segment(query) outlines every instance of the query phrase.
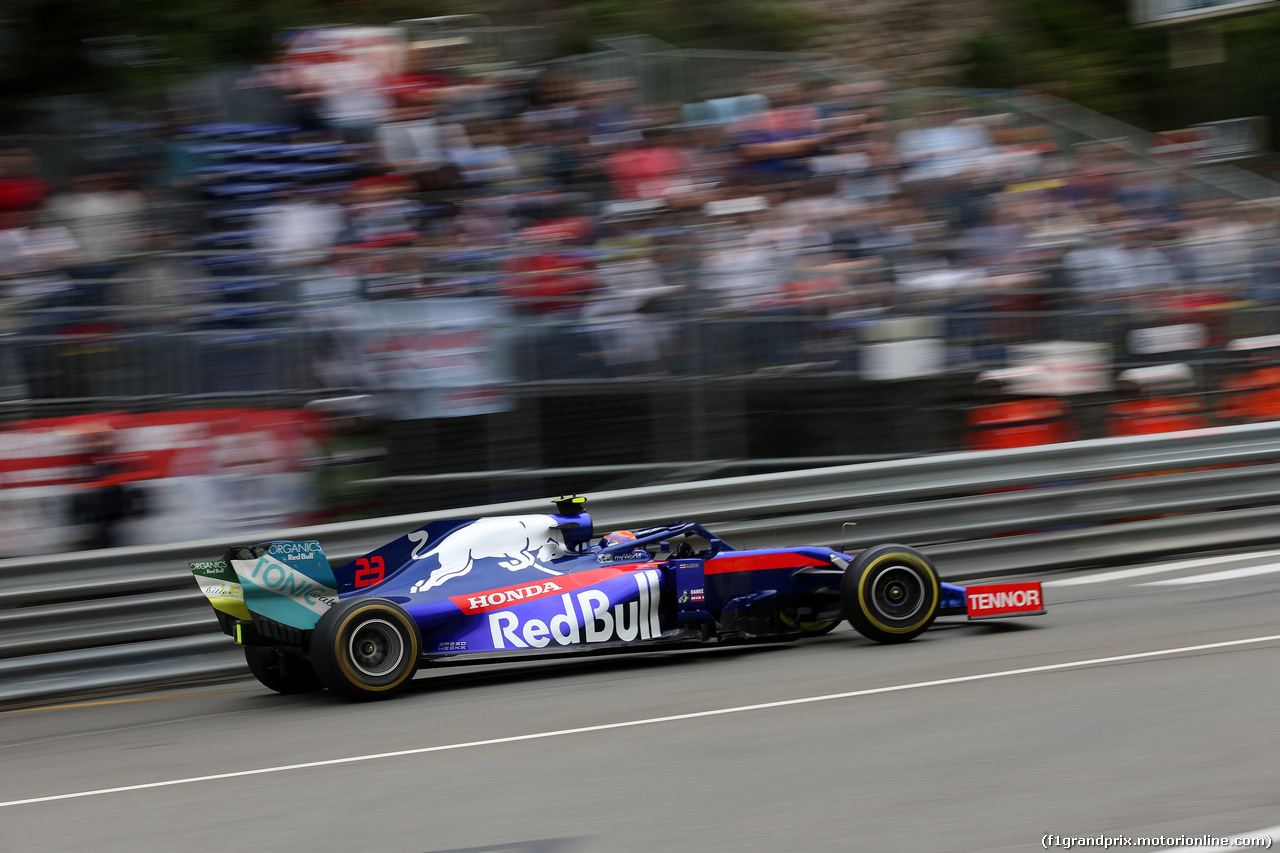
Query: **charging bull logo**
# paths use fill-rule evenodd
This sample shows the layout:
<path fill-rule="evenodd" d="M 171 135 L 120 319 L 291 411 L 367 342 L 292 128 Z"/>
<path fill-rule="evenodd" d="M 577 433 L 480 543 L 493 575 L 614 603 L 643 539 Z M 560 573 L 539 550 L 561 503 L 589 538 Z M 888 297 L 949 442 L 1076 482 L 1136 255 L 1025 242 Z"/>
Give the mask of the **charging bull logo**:
<path fill-rule="evenodd" d="M 549 515 L 521 518 L 491 518 L 481 519 L 448 535 L 433 547 L 426 549 L 428 534 L 422 531 L 409 534 L 410 540 L 416 543 L 410 557 L 434 566 L 427 577 L 416 582 L 410 590 L 411 594 L 424 592 L 470 573 L 479 561 L 494 560 L 498 566 L 511 572 L 533 569 L 551 575 L 561 575 L 552 566 L 553 561 L 568 555 L 561 532 L 550 526 L 556 522 Z"/>

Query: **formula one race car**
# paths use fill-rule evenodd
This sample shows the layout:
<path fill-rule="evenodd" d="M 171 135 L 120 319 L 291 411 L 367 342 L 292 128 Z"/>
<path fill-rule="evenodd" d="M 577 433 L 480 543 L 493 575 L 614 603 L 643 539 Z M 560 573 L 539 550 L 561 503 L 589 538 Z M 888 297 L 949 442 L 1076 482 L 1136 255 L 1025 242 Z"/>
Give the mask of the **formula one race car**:
<path fill-rule="evenodd" d="M 327 689 L 359 699 L 386 697 L 407 685 L 422 662 L 474 662 L 555 652 L 788 640 L 827 633 L 845 618 L 863 635 L 880 643 L 905 643 L 926 630 L 938 616 L 961 615 L 971 619 L 1044 613 L 1039 583 L 1003 584 L 966 588 L 940 582 L 930 559 L 910 547 L 887 544 L 846 555 L 821 546 L 739 551 L 697 523 L 685 522 L 608 534 L 596 540 L 583 498 L 559 498 L 553 514 L 432 522 L 334 570 L 315 541 L 280 541 L 229 548 L 222 559 L 190 564 L 224 631 L 243 644 L 249 668 L 264 685 L 283 694 Z"/>

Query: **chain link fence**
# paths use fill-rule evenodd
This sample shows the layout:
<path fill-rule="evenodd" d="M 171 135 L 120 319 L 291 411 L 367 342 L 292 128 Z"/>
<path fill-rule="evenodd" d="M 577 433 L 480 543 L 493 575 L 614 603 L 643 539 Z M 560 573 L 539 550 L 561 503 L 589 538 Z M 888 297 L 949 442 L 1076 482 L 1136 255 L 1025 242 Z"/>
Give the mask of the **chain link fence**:
<path fill-rule="evenodd" d="M 121 407 L 185 406 L 217 399 L 297 401 L 349 393 L 389 393 L 411 372 L 437 377 L 465 365 L 433 363 L 430 358 L 471 352 L 450 330 L 478 330 L 476 370 L 515 391 L 557 385 L 604 386 L 646 381 L 698 382 L 788 376 L 862 383 L 947 375 L 966 376 L 1015 362 L 1024 346 L 1053 340 L 1095 344 L 1117 370 L 1165 359 L 1218 363 L 1232 339 L 1280 333 L 1280 294 L 1275 259 L 1252 264 L 1248 280 L 1223 277 L 1217 284 L 1082 299 L 1060 259 L 1041 269 L 1034 289 L 981 286 L 944 292 L 912 291 L 868 280 L 825 282 L 830 289 L 779 294 L 776 299 L 737 309 L 711 300 L 697 260 L 707 249 L 680 236 L 677 243 L 643 251 L 572 248 L 555 254 L 556 269 L 522 267 L 528 251 L 507 246 L 465 253 L 396 248 L 346 252 L 342 266 L 280 271 L 265 267 L 231 277 L 166 280 L 166 301 L 122 306 L 117 298 L 137 283 L 141 268 L 124 268 L 110 278 L 15 282 L 25 295 L 8 301 L 0 344 L 0 384 L 9 416 Z M 1132 342 L 1134 333 L 1148 328 L 1197 326 L 1196 336 L 1163 353 Z M 612 297 L 609 283 L 627 277 L 643 298 Z M 184 269 L 188 254 L 149 257 L 168 271 Z M 568 295 L 528 296 L 529 284 L 549 282 Z M 899 344 L 893 365 L 881 363 L 884 345 Z M 204 261 L 244 257 L 224 250 L 202 254 Z"/>

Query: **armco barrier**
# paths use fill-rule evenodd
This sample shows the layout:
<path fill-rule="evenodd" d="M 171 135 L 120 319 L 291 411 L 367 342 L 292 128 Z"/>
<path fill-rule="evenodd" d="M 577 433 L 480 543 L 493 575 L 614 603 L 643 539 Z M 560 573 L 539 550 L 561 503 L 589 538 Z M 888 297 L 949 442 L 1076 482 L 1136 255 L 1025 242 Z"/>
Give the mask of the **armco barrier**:
<path fill-rule="evenodd" d="M 589 507 L 599 531 L 688 518 L 705 522 L 739 548 L 804 543 L 853 549 L 888 540 L 918 544 L 935 559 L 944 578 L 956 580 L 1048 568 L 1071 568 L 1203 550 L 1280 542 L 1280 423 L 989 452 L 949 454 L 592 494 Z M 185 567 L 189 560 L 215 556 L 228 542 L 204 541 L 0 561 L 0 706 L 157 684 L 244 674 L 240 651 L 216 630 L 214 619 Z M 319 539 L 331 561 L 339 564 L 433 519 L 548 511 L 546 499 L 263 533 L 258 538 Z"/>

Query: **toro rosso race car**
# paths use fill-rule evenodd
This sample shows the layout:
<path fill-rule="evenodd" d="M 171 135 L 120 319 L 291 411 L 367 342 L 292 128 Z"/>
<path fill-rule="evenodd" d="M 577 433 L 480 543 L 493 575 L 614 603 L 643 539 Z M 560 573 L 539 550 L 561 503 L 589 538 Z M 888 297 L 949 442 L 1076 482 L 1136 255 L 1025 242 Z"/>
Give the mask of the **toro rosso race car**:
<path fill-rule="evenodd" d="M 225 632 L 243 646 L 250 670 L 266 687 L 285 694 L 327 689 L 358 700 L 389 696 L 408 684 L 421 663 L 450 661 L 469 663 L 558 652 L 789 640 L 828 633 L 844 618 L 865 637 L 884 643 L 905 643 L 926 630 L 938 616 L 964 615 L 971 619 L 1044 613 L 1039 583 L 1001 584 L 966 588 L 941 582 L 929 559 L 913 548 L 888 543 L 849 555 L 822 546 L 738 551 L 698 523 L 686 522 L 611 533 L 597 540 L 581 497 L 559 499 L 552 514 L 432 522 L 334 570 L 315 541 L 278 541 L 229 548 L 222 559 L 189 564 Z"/>

